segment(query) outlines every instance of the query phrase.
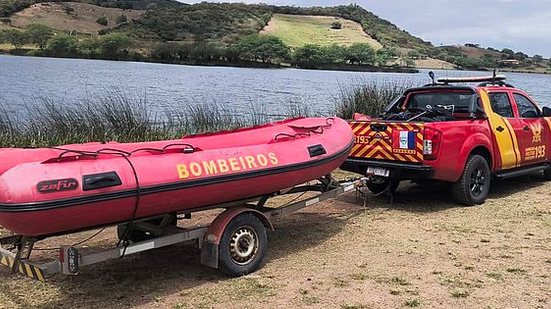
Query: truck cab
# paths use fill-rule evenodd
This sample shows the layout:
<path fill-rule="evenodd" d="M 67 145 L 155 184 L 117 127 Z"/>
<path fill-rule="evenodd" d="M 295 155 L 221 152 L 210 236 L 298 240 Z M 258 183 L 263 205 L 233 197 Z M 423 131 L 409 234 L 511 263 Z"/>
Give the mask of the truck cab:
<path fill-rule="evenodd" d="M 357 114 L 350 123 L 355 136 L 355 144 L 348 160 L 343 164 L 342 169 L 367 176 L 369 189 L 375 193 L 393 193 L 401 180 L 436 180 L 450 183 L 455 200 L 460 204 L 467 205 L 482 204 L 488 195 L 491 180 L 497 178 L 503 179 L 531 173 L 543 172 L 547 180 L 551 180 L 551 109 L 547 107 L 540 108 L 528 94 L 506 83 L 504 76 L 495 75 L 490 77 L 460 78 L 444 78 L 425 86 L 409 89 L 387 106 L 379 119 Z M 474 82 L 476 86 L 464 86 Z"/>

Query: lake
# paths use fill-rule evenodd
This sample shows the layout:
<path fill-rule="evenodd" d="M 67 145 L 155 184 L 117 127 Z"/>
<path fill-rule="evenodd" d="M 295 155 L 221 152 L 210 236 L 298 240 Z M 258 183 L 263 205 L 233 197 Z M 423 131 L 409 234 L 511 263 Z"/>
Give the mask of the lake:
<path fill-rule="evenodd" d="M 282 115 L 289 105 L 296 104 L 307 107 L 310 111 L 323 114 L 332 114 L 341 89 L 352 84 L 373 81 L 403 81 L 417 85 L 430 82 L 427 69 L 417 74 L 393 73 L 374 73 L 306 70 L 294 69 L 261 69 L 218 67 L 207 67 L 113 61 L 24 57 L 0 55 L 0 102 L 9 114 L 18 115 L 29 106 L 40 103 L 44 99 L 50 100 L 58 104 L 77 104 L 89 98 L 98 98 L 105 97 L 112 93 L 120 93 L 133 98 L 145 98 L 153 110 L 163 114 L 167 110 L 178 110 L 194 104 L 219 104 L 229 111 L 237 113 L 247 113 L 252 109 L 260 110 L 270 115 Z M 542 105 L 551 106 L 551 75 L 507 73 L 509 83 L 527 91 Z M 438 77 L 452 76 L 489 75 L 489 72 L 445 71 L 434 71 Z"/>

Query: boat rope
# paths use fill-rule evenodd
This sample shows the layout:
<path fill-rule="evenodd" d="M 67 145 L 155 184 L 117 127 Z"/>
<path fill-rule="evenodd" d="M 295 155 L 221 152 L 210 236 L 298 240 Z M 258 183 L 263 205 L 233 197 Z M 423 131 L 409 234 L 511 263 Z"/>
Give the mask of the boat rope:
<path fill-rule="evenodd" d="M 331 128 L 334 122 L 334 117 L 329 117 L 325 119 L 326 125 L 309 126 L 311 127 L 301 126 L 288 126 L 295 130 L 304 130 L 308 132 L 299 132 L 294 134 L 288 133 L 280 133 L 275 136 L 274 140 L 279 142 L 282 138 L 291 139 L 296 139 L 302 137 L 309 137 L 313 134 L 324 134 L 325 130 Z"/>

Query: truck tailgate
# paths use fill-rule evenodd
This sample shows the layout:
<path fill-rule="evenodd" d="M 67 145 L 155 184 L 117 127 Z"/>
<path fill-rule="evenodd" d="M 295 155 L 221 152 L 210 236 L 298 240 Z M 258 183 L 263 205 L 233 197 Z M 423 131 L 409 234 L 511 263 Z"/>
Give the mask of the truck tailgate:
<path fill-rule="evenodd" d="M 424 146 L 423 139 L 424 127 L 423 123 L 408 123 L 365 121 L 354 121 L 350 123 L 355 136 L 355 144 L 352 150 L 350 157 L 355 158 L 373 159 L 411 163 L 422 163 Z"/>

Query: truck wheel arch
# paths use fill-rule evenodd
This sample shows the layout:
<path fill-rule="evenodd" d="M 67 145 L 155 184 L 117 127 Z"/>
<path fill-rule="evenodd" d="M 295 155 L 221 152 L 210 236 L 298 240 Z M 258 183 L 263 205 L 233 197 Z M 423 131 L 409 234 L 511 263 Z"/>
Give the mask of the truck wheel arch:
<path fill-rule="evenodd" d="M 491 147 L 492 144 L 488 137 L 481 134 L 476 134 L 469 137 L 465 142 L 460 152 L 460 156 L 461 160 L 457 160 L 458 164 L 455 169 L 457 172 L 454 178 L 453 182 L 458 181 L 460 178 L 466 165 L 467 161 L 471 155 L 480 155 L 486 159 L 491 172 L 495 171 L 495 166 L 494 168 L 495 161 L 492 154 Z"/>

